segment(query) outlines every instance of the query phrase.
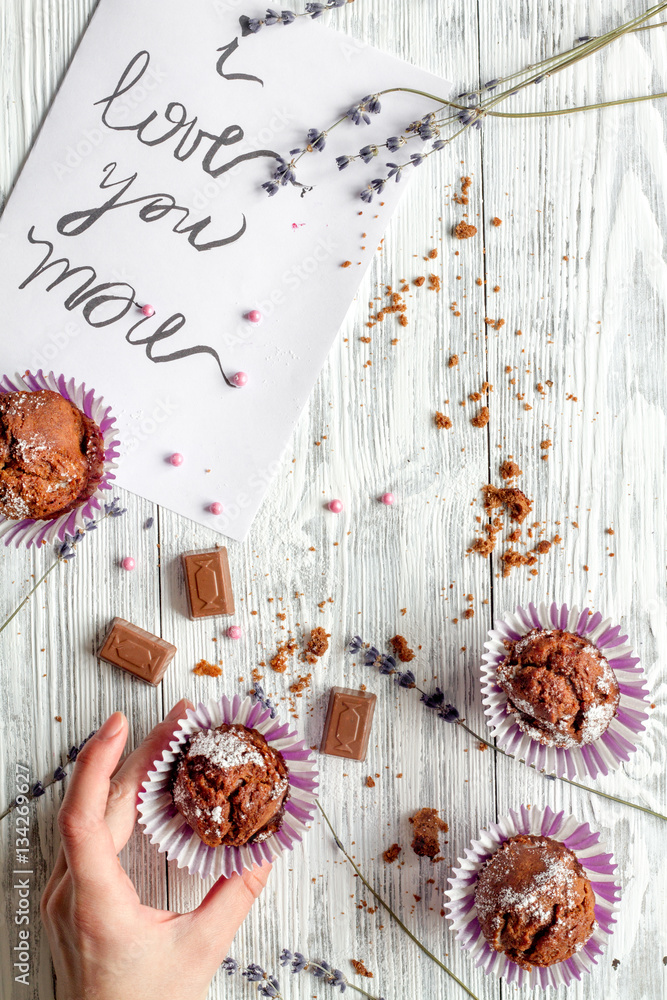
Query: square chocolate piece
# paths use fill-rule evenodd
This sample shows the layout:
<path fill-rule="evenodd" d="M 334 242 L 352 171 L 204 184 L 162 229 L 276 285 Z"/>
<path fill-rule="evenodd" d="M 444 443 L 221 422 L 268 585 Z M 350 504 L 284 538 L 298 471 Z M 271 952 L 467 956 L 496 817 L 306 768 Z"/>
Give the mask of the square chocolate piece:
<path fill-rule="evenodd" d="M 235 610 L 227 552 L 225 546 L 210 550 L 185 553 L 182 557 L 190 615 L 193 620 L 205 617 L 234 614 Z"/>
<path fill-rule="evenodd" d="M 369 741 L 376 701 L 376 695 L 368 692 L 335 687 L 331 691 L 320 752 L 330 755 L 361 761 L 365 760 Z"/>
<path fill-rule="evenodd" d="M 169 664 L 177 651 L 176 647 L 168 642 L 120 618 L 114 618 L 99 654 L 100 658 L 118 667 L 155 686 L 160 683 Z"/>

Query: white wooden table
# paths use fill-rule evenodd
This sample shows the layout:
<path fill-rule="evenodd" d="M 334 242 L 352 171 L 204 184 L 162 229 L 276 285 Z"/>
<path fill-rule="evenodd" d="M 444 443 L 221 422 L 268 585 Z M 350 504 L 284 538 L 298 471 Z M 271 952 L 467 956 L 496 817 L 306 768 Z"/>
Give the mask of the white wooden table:
<path fill-rule="evenodd" d="M 365 683 L 379 698 L 367 764 L 320 758 L 323 802 L 360 865 L 413 929 L 484 1000 L 508 996 L 513 990 L 473 968 L 439 914 L 449 866 L 480 828 L 522 802 L 566 809 L 601 831 L 618 862 L 623 891 L 621 919 L 598 970 L 568 992 L 574 999 L 655 1000 L 666 995 L 665 824 L 542 777 L 520 764 L 478 751 L 475 742 L 366 667 L 351 668 L 343 646 L 354 632 L 379 645 L 399 631 L 418 649 L 417 679 L 443 688 L 478 732 L 485 732 L 478 680 L 480 654 L 494 616 L 532 598 L 586 604 L 620 620 L 643 659 L 657 707 L 638 754 L 600 787 L 667 813 L 665 687 L 665 379 L 667 102 L 547 121 L 490 122 L 418 172 L 333 350 L 247 542 L 228 546 L 244 641 L 224 641 L 220 622 L 189 622 L 177 557 L 184 550 L 212 546 L 219 536 L 128 494 L 119 493 L 129 512 L 83 543 L 74 564 L 58 568 L 0 639 L 2 805 L 12 797 L 17 760 L 40 778 L 115 708 L 128 714 L 133 745 L 185 694 L 195 700 L 249 689 L 250 669 L 273 655 L 282 633 L 276 611 L 297 636 L 320 624 L 332 634 L 330 654 L 313 670 L 313 686 L 300 701 L 298 725 L 309 744 L 319 743 L 328 688 Z M 389 1000 L 464 996 L 381 912 L 370 915 L 356 904 L 366 896 L 319 821 L 300 850 L 275 868 L 269 887 L 235 942 L 233 955 L 276 971 L 282 946 L 325 959 Z M 330 23 L 467 87 L 529 63 L 640 12 L 640 0 L 422 1 L 405 4 L 358 0 Z M 5 199 L 93 7 L 93 0 L 4 0 L 0 8 L 2 104 L 0 155 L 0 196 Z M 535 518 L 564 540 L 542 559 L 538 577 L 521 568 L 503 580 L 498 561 L 463 556 L 474 535 L 480 488 L 510 453 L 525 472 L 519 484 L 534 501 Z M 667 89 L 667 30 L 640 34 L 519 99 L 517 109 L 554 107 Z M 117 614 L 175 642 L 179 653 L 157 691 L 99 662 L 94 654 L 109 620 Z M 3 884 L 0 931 L 2 997 L 53 997 L 52 971 L 34 894 L 31 911 L 35 942 L 31 988 L 14 985 L 10 957 L 15 938 L 9 822 L 0 826 Z M 191 909 L 206 886 L 171 868 L 138 831 L 121 858 L 146 903 Z M 426 272 L 441 275 L 443 292 L 414 294 L 406 329 L 385 322 L 363 343 L 368 301 L 381 285 Z M 0 619 L 4 620 L 51 558 L 49 551 L 0 553 Z M 63 787 L 58 785 L 31 807 L 35 886 L 44 886 L 58 845 L 55 819 Z M 450 825 L 444 863 L 419 862 L 410 850 L 409 815 L 422 805 L 436 806 Z M 477 238 L 456 245 L 448 233 L 463 211 L 450 198 L 462 173 L 472 177 L 470 219 L 480 228 Z M 460 403 L 486 379 L 494 385 L 487 430 L 474 429 Z M 332 993 L 312 979 L 281 974 L 282 991 L 289 1000 Z M 253 987 L 219 975 L 210 997 L 250 997 Z M 220 654 L 225 664 L 220 681 L 193 676 L 194 663 Z M 296 666 L 281 677 L 264 670 L 267 692 L 280 700 L 295 677 Z M 395 841 L 403 845 L 402 865 L 385 866 L 381 851 Z M 376 977 L 360 981 L 348 962 L 361 958 Z M 451 432 L 433 427 L 436 408 L 453 416 Z M 322 511 L 323 498 L 343 498 L 341 517 Z M 374 498 L 390 488 L 398 500 L 391 510 Z M 474 618 L 463 621 L 466 594 L 474 595 Z M 118 568 L 127 553 L 138 561 L 131 575 Z M 435 245 L 441 253 L 432 268 L 420 259 Z M 485 316 L 507 320 L 499 332 L 484 324 Z M 541 460 L 540 441 L 552 439 L 548 462 Z M 365 775 L 378 773 L 376 789 L 365 788 Z M 535 385 L 553 382 L 542 397 Z"/>

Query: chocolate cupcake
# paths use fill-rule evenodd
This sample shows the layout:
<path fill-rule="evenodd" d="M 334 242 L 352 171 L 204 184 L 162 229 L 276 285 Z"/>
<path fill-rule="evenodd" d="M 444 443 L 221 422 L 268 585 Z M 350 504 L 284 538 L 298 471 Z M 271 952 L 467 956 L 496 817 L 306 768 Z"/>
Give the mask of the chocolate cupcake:
<path fill-rule="evenodd" d="M 561 843 L 548 837 L 520 834 L 505 841 L 480 871 L 475 890 L 475 902 L 477 917 L 483 934 L 489 945 L 523 968 L 529 970 L 536 966 L 549 966 L 566 960 L 585 945 L 595 929 L 595 897 L 591 884 L 575 854 Z"/>
<path fill-rule="evenodd" d="M 225 846 L 238 847 L 264 840 L 280 828 L 289 791 L 288 769 L 281 754 L 268 744 L 261 732 L 239 724 L 223 724 L 216 728 L 195 733 L 177 763 L 172 792 L 174 805 L 203 842 L 211 847 Z"/>
<path fill-rule="evenodd" d="M 101 479 L 104 459 L 104 449 L 101 432 L 95 423 L 59 393 L 47 389 L 33 392 L 23 391 L 0 394 L 0 514 L 12 520 L 24 519 L 51 520 L 81 505 L 93 495 Z"/>
<path fill-rule="evenodd" d="M 508 699 L 507 708 L 513 713 L 521 730 L 545 746 L 569 749 L 594 742 L 604 734 L 615 715 L 619 701 L 618 683 L 608 661 L 590 641 L 578 634 L 557 629 L 547 630 L 534 629 L 515 642 L 505 641 L 507 654 L 497 667 L 497 679 Z"/>

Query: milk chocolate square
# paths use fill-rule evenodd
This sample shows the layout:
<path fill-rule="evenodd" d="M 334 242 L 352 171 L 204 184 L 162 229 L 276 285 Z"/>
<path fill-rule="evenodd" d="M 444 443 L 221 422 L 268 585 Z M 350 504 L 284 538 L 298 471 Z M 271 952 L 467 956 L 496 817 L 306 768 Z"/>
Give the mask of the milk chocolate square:
<path fill-rule="evenodd" d="M 177 651 L 175 646 L 160 638 L 120 618 L 114 618 L 111 624 L 103 645 L 98 654 L 101 659 L 123 669 L 156 687 L 160 683 L 169 664 Z"/>
<path fill-rule="evenodd" d="M 368 692 L 335 687 L 331 691 L 320 751 L 326 754 L 361 761 L 365 760 L 369 741 L 376 701 L 376 695 Z"/>
<path fill-rule="evenodd" d="M 212 550 L 190 552 L 183 555 L 182 560 L 184 570 L 190 615 L 191 619 L 222 615 L 233 615 L 235 610 L 228 559 L 227 549 L 222 546 Z"/>

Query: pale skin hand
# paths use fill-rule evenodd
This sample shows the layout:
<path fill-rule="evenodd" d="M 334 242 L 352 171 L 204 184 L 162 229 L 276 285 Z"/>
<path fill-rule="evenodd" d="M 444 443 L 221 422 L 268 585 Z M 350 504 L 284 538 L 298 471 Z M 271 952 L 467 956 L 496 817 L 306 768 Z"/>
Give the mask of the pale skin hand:
<path fill-rule="evenodd" d="M 128 730 L 127 719 L 119 712 L 114 713 L 81 751 L 73 770 L 58 818 L 61 840 L 58 858 L 41 900 L 41 911 L 50 945 L 56 976 L 56 1000 L 205 1000 L 212 977 L 229 950 L 232 939 L 268 880 L 269 864 L 227 879 L 220 877 L 194 912 L 183 914 L 143 906 L 116 856 L 131 836 L 137 817 L 137 795 L 153 761 L 161 756 L 179 718 L 183 718 L 189 703 L 181 700 L 141 745 L 118 767 Z"/>

